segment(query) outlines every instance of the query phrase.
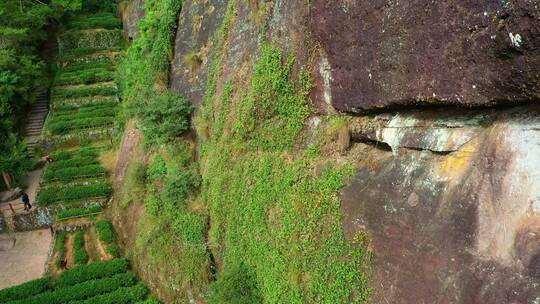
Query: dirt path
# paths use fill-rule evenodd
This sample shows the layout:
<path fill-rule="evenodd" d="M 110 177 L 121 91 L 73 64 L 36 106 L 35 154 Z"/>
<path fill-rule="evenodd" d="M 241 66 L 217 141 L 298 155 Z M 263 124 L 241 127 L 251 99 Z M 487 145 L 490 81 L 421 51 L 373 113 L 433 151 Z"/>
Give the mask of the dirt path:
<path fill-rule="evenodd" d="M 43 168 L 40 168 L 30 172 L 25 178 L 24 183 L 29 186 L 24 191 L 29 195 L 30 203 L 35 207 L 35 203 L 39 186 L 40 179 L 43 172 Z M 0 204 L 0 210 L 5 213 L 11 215 L 12 213 L 8 203 L 11 203 L 14 208 L 16 213 L 24 213 L 24 206 L 20 198 L 8 202 Z"/>
<path fill-rule="evenodd" d="M 66 268 L 69 269 L 73 267 L 74 266 L 73 259 L 73 246 L 74 234 L 68 234 L 66 237 L 65 245 L 66 247 Z"/>
<path fill-rule="evenodd" d="M 94 260 L 94 253 L 92 249 L 90 244 L 92 243 L 90 239 L 89 231 L 87 229 L 84 234 L 84 246 L 86 251 L 88 255 L 88 264 L 92 263 Z"/>

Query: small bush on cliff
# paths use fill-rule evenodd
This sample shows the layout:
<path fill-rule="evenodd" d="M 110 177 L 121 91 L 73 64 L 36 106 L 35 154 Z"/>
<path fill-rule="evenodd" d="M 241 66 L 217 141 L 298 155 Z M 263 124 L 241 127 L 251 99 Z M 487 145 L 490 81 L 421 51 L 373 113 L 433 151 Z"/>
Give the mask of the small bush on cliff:
<path fill-rule="evenodd" d="M 214 304 L 228 303 L 229 304 L 251 304 L 262 303 L 262 302 L 254 275 L 245 265 L 241 264 L 240 265 L 227 269 L 217 281 L 210 286 L 209 303 Z"/>
<path fill-rule="evenodd" d="M 148 102 L 142 102 L 138 108 L 137 112 L 137 116 L 139 120 L 139 126 L 146 138 L 151 141 L 161 143 L 167 142 L 181 135 L 189 129 L 190 123 L 190 116 L 193 110 L 192 106 L 186 98 L 172 93 L 168 92 Z"/>

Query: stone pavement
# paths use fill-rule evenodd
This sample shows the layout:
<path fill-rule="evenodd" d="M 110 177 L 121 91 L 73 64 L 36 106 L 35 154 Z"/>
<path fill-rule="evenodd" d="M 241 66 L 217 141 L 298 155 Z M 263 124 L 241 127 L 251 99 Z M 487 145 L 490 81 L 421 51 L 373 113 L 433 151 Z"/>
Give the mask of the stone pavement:
<path fill-rule="evenodd" d="M 25 282 L 42 277 L 45 271 L 45 266 L 48 256 L 52 240 L 53 241 L 51 232 L 48 228 L 41 230 L 37 230 L 12 234 L 15 238 L 15 246 L 9 250 L 5 251 L 0 251 L 0 289 L 18 285 Z M 6 234 L 0 236 L 4 238 L 10 237 Z"/>
<path fill-rule="evenodd" d="M 35 202 L 37 194 L 39 187 L 39 183 L 43 169 L 41 168 L 33 171 L 29 172 L 24 181 L 26 185 L 28 185 L 25 191 L 29 196 L 30 202 L 34 207 L 36 206 Z M 11 209 L 9 207 L 9 203 L 11 203 L 16 213 L 24 213 L 24 206 L 20 198 L 9 202 L 4 203 L 0 203 L 0 211 L 7 215 L 12 215 Z"/>

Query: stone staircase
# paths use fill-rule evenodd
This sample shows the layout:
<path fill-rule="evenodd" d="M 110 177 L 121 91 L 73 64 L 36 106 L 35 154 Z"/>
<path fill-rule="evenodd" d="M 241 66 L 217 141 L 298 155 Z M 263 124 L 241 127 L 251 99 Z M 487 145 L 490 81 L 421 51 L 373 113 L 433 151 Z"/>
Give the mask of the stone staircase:
<path fill-rule="evenodd" d="M 39 141 L 41 134 L 44 122 L 48 112 L 48 105 L 47 90 L 41 90 L 37 95 L 36 102 L 32 107 L 26 127 L 25 131 L 28 148 L 29 156 L 34 157 L 35 155 L 35 148 Z"/>

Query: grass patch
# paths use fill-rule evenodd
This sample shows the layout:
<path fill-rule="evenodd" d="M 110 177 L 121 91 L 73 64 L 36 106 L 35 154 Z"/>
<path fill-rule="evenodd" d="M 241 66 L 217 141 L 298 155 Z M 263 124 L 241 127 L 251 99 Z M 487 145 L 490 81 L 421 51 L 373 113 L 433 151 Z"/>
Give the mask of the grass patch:
<path fill-rule="evenodd" d="M 73 261 L 75 265 L 80 265 L 87 264 L 89 257 L 85 247 L 85 238 L 84 240 L 85 231 L 80 230 L 82 231 L 77 231 L 74 236 L 73 243 Z"/>
<path fill-rule="evenodd" d="M 116 29 L 121 28 L 122 24 L 120 20 L 112 13 L 98 13 L 93 15 L 81 16 L 77 17 L 71 20 L 67 28 L 74 30 L 91 29 L 101 28 L 106 29 Z"/>
<path fill-rule="evenodd" d="M 87 208 L 75 208 L 66 210 L 62 210 L 57 212 L 57 220 L 60 221 L 66 220 L 66 219 L 82 217 L 98 213 L 102 211 L 103 209 L 104 208 L 99 205 L 95 205 Z"/>
<path fill-rule="evenodd" d="M 72 186 L 67 188 L 60 186 L 49 187 L 45 190 L 40 192 L 37 199 L 38 203 L 43 206 L 47 206 L 57 202 L 68 202 L 75 201 L 83 199 L 106 197 L 110 196 L 112 192 L 112 188 L 104 182 L 89 185 Z"/>

